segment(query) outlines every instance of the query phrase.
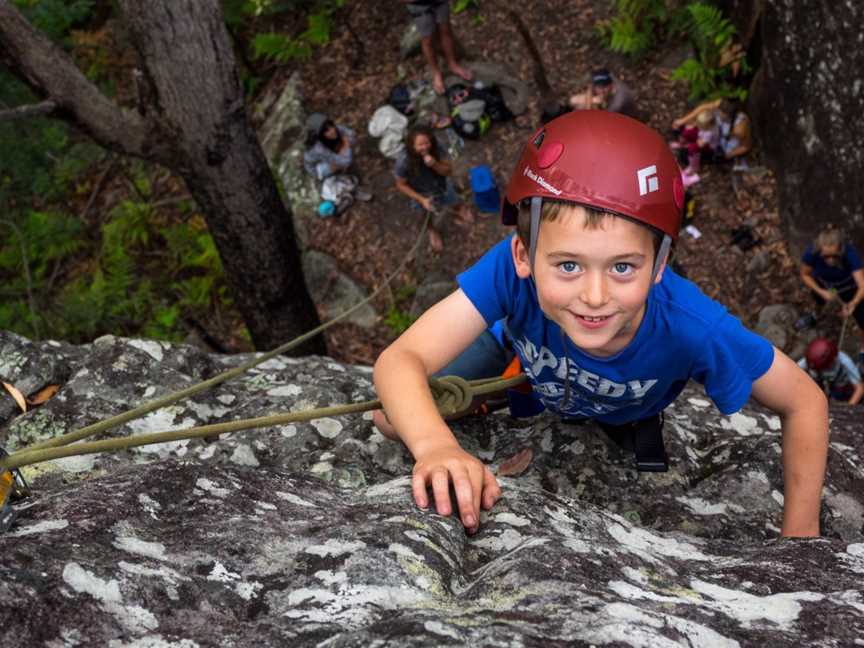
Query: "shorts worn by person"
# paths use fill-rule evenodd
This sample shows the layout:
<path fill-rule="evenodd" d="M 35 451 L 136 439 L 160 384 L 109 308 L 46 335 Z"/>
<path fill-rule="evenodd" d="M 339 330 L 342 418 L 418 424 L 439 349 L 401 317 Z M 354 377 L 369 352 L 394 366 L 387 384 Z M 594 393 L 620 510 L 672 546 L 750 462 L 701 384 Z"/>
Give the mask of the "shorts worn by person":
<path fill-rule="evenodd" d="M 805 249 L 802 259 L 800 274 L 801 280 L 812 292 L 820 309 L 827 303 L 837 299 L 843 303 L 841 317 L 851 317 L 855 319 L 861 335 L 861 354 L 864 359 L 864 266 L 856 248 L 846 241 L 842 232 L 834 228 L 827 228 L 819 233 L 815 241 Z"/>
<path fill-rule="evenodd" d="M 827 399 L 815 383 L 789 357 L 749 330 L 694 285 L 666 268 L 670 250 L 679 232 L 684 197 L 679 167 L 665 141 L 654 131 L 633 119 L 603 111 L 574 111 L 549 122 L 528 141 L 511 178 L 502 207 L 503 222 L 517 225 L 517 234 L 494 246 L 477 264 L 459 276 L 459 289 L 427 311 L 376 360 L 374 382 L 387 415 L 376 414 L 375 422 L 385 435 L 402 440 L 414 456 L 413 495 L 421 509 L 430 506 L 429 484 L 437 511 L 445 516 L 453 512 L 448 487 L 454 486 L 460 519 L 470 534 L 478 529 L 480 508 L 491 508 L 502 492 L 490 469 L 462 448 L 435 406 L 426 378 L 454 360 L 495 322 L 502 320 L 539 403 L 565 418 L 594 418 L 608 427 L 656 420 L 691 378 L 702 383 L 722 413 L 735 412 L 752 396 L 782 418 L 785 500 L 782 533 L 787 536 L 818 536 L 820 500 L 827 453 Z"/>
<path fill-rule="evenodd" d="M 473 216 L 467 205 L 462 205 L 451 180 L 452 167 L 445 149 L 439 142 L 431 129 L 425 126 L 416 126 L 406 135 L 404 152 L 398 157 L 394 166 L 395 188 L 411 199 L 413 208 L 433 213 L 429 229 L 430 247 L 436 252 L 443 251 L 442 229 L 446 221 L 446 208 L 458 205 L 458 216 L 460 221 L 466 224 L 472 222 Z"/>
<path fill-rule="evenodd" d="M 857 405 L 864 397 L 864 384 L 859 369 L 847 354 L 839 350 L 835 342 L 826 338 L 819 337 L 810 342 L 806 350 L 805 355 L 798 363 L 822 388 L 824 392 L 834 399 L 845 402 L 850 405 Z"/>
<path fill-rule="evenodd" d="M 421 38 L 421 48 L 432 75 L 432 82 L 434 91 L 441 96 L 445 92 L 444 77 L 438 63 L 438 58 L 434 44 L 434 34 L 438 33 L 442 50 L 449 69 L 453 73 L 466 80 L 471 80 L 475 77 L 471 71 L 459 64 L 457 58 L 450 20 L 449 0 L 402 0 L 412 18 Z"/>

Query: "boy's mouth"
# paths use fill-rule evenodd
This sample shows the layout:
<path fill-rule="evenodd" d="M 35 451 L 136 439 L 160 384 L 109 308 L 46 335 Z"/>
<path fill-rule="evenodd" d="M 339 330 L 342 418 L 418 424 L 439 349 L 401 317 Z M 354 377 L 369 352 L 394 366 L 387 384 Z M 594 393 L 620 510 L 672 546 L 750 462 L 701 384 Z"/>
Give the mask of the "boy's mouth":
<path fill-rule="evenodd" d="M 611 319 L 612 315 L 598 316 L 591 316 L 576 314 L 574 314 L 577 320 L 586 328 L 599 328 L 605 325 L 609 319 Z"/>

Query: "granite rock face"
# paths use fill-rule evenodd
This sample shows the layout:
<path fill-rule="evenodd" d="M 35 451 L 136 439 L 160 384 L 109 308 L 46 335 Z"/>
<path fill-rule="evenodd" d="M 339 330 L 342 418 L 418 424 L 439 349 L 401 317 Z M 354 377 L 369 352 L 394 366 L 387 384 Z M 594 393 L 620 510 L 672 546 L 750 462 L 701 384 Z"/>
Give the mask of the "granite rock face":
<path fill-rule="evenodd" d="M 410 491 L 411 455 L 373 430 L 367 415 L 354 415 L 238 433 L 210 442 L 199 440 L 139 448 L 116 454 L 69 458 L 25 470 L 35 494 L 17 505 L 18 520 L 0 539 L 0 637 L 5 645 L 104 646 L 642 646 L 855 645 L 864 634 L 864 442 L 858 409 L 832 411 L 832 441 L 823 512 L 823 539 L 778 540 L 782 496 L 779 421 L 757 407 L 729 417 L 720 416 L 698 388 L 689 388 L 667 412 L 666 437 L 673 468 L 668 474 L 639 475 L 630 468 L 631 459 L 592 425 L 567 425 L 548 417 L 517 421 L 503 415 L 464 419 L 453 426 L 463 444 L 495 468 L 522 448 L 531 448 L 535 459 L 521 476 L 500 478 L 505 495 L 470 538 L 454 520 L 416 509 Z M 81 347 L 49 342 L 35 343 L 0 332 L 0 378 L 28 391 L 56 382 L 62 388 L 46 405 L 20 416 L 3 403 L 0 437 L 8 450 L 78 428 L 242 363 L 248 357 L 208 355 L 192 347 L 106 337 Z M 313 358 L 272 360 L 226 384 L 108 433 L 125 435 L 373 399 L 370 369 Z"/>

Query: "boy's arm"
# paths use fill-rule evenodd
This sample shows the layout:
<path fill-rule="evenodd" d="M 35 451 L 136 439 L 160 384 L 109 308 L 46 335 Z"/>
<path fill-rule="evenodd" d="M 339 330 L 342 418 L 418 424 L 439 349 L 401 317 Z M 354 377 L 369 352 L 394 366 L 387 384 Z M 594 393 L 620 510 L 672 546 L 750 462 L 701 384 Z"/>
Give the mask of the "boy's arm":
<path fill-rule="evenodd" d="M 381 354 L 375 364 L 374 377 L 375 386 L 390 422 L 415 459 L 412 485 L 414 498 L 418 506 L 425 509 L 430 505 L 426 487 L 432 485 L 436 510 L 445 517 L 452 512 L 448 484 L 453 483 L 462 524 L 472 533 L 479 527 L 479 507 L 490 508 L 500 496 L 500 489 L 491 471 L 477 459 L 463 450 L 436 408 L 427 380 L 428 376 L 445 366 L 485 330 L 486 322 L 465 294 L 458 290 L 430 309 Z"/>
<path fill-rule="evenodd" d="M 856 405 L 861 402 L 862 398 L 864 398 L 864 383 L 860 382 L 854 384 L 853 392 L 850 398 L 847 402 L 848 405 Z"/>
<path fill-rule="evenodd" d="M 826 468 L 828 441 L 828 406 L 826 397 L 815 383 L 786 355 L 775 348 L 773 362 L 769 370 L 753 384 L 752 394 L 755 399 L 778 414 L 781 418 L 783 441 L 784 496 L 783 536 L 792 537 L 818 536 L 822 487 Z"/>

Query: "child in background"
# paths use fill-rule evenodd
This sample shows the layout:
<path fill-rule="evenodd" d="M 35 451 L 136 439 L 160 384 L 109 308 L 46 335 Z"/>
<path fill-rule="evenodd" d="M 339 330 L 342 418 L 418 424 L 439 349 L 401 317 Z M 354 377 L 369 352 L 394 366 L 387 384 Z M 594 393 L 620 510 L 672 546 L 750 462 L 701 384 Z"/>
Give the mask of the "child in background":
<path fill-rule="evenodd" d="M 845 402 L 849 405 L 857 405 L 864 396 L 864 384 L 859 370 L 847 354 L 838 350 L 837 344 L 826 338 L 815 338 L 809 345 L 804 356 L 799 362 L 799 366 L 807 371 L 831 398 Z"/>
<path fill-rule="evenodd" d="M 662 413 L 693 377 L 725 415 L 739 410 L 751 396 L 781 416 L 785 498 L 782 532 L 785 536 L 818 536 L 820 500 L 827 453 L 827 400 L 816 384 L 790 359 L 666 266 L 679 232 L 684 196 L 679 168 L 666 142 L 655 132 L 636 120 L 604 111 L 576 111 L 551 120 L 526 143 L 501 205 L 504 223 L 517 225 L 517 234 L 496 245 L 458 279 L 460 288 L 430 309 L 378 357 L 374 371 L 375 386 L 385 409 L 372 419 L 385 436 L 403 441 L 415 458 L 412 485 L 415 502 L 424 509 L 430 505 L 429 488 L 438 514 L 452 513 L 449 488 L 452 483 L 461 521 L 470 534 L 478 530 L 481 508 L 490 509 L 502 494 L 490 468 L 463 450 L 436 408 L 426 379 L 476 344 L 500 320 L 531 384 L 536 403 L 567 419 L 595 419 L 613 438 L 629 434 L 637 449 L 659 437 L 661 448 L 649 448 L 656 459 L 646 470 L 662 470 L 666 459 L 662 446 Z"/>

